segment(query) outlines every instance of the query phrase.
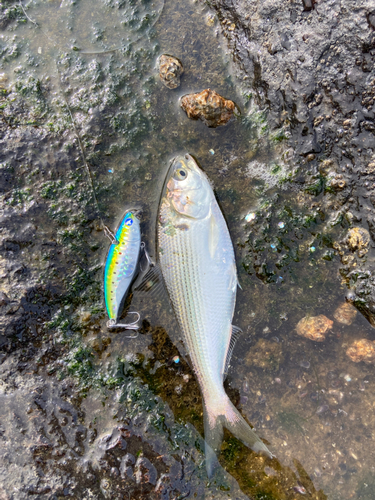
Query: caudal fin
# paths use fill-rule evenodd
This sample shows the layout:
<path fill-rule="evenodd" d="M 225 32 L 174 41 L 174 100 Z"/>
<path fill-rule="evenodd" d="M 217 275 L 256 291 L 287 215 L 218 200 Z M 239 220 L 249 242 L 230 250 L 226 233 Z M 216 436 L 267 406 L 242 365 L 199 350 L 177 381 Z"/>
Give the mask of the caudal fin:
<path fill-rule="evenodd" d="M 204 409 L 205 452 L 206 458 L 206 466 L 208 477 L 211 477 L 218 463 L 217 454 L 220 450 L 221 443 L 223 438 L 223 427 L 227 428 L 232 434 L 244 444 L 256 452 L 264 452 L 268 457 L 272 458 L 272 454 L 265 445 L 251 428 L 231 402 L 225 392 L 222 392 L 221 401 L 211 399 L 205 400 Z"/>

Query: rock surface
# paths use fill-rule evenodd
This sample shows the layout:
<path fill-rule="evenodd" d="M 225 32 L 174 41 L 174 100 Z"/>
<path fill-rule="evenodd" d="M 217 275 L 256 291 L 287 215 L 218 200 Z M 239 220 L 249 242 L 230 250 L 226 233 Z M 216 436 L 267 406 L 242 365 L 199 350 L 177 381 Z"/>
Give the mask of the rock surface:
<path fill-rule="evenodd" d="M 181 99 L 181 107 L 186 113 L 188 117 L 195 120 L 199 119 L 209 127 L 215 128 L 219 126 L 224 125 L 233 118 L 237 108 L 234 102 L 226 99 L 219 95 L 216 91 L 210 89 L 206 89 L 199 93 L 185 95 Z"/>
<path fill-rule="evenodd" d="M 373 2 L 366 0 L 351 0 L 347 2 L 302 0 L 287 3 L 283 0 L 256 2 L 249 0 L 210 0 L 209 4 L 215 9 L 233 55 L 239 78 L 243 81 L 244 92 L 251 96 L 255 105 L 266 113 L 271 134 L 283 135 L 297 162 L 319 180 L 310 188 L 318 195 L 324 182 L 319 176 L 322 167 L 326 162 L 339 178 L 329 185 L 329 189 L 336 192 L 336 200 L 328 206 L 327 214 L 339 214 L 362 231 L 369 231 L 371 242 L 366 259 L 359 262 L 343 262 L 343 273 L 347 278 L 347 285 L 355 292 L 354 303 L 375 326 L 375 289 L 372 277 L 375 273 L 374 243 L 375 239 L 375 151 L 374 144 L 375 122 L 375 32 L 373 24 Z M 306 183 L 306 176 L 300 174 L 299 182 Z"/>

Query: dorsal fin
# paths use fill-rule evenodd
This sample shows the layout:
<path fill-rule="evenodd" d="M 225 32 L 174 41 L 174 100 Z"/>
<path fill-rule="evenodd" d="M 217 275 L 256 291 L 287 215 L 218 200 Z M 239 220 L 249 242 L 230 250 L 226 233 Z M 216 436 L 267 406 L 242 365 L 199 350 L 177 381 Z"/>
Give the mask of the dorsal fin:
<path fill-rule="evenodd" d="M 238 339 L 243 332 L 240 328 L 233 325 L 232 326 L 232 332 L 229 346 L 226 359 L 224 373 L 224 378 L 226 378 L 228 371 L 231 358 L 235 345 Z"/>

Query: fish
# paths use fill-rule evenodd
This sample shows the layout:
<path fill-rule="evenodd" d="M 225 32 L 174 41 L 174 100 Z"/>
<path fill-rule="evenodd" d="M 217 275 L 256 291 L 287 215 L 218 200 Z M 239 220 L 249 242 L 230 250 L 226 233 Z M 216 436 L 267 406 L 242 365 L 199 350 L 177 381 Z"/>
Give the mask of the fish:
<path fill-rule="evenodd" d="M 122 221 L 115 234 L 114 240 L 110 246 L 106 261 L 104 275 L 104 288 L 105 302 L 109 320 L 107 324 L 108 328 L 123 327 L 129 329 L 138 329 L 139 313 L 132 313 L 138 315 L 137 321 L 126 325 L 118 323 L 122 308 L 131 286 L 138 272 L 138 267 L 141 251 L 141 236 L 140 221 L 133 212 L 128 211 Z"/>
<path fill-rule="evenodd" d="M 241 330 L 232 325 L 238 282 L 234 251 L 228 228 L 209 181 L 191 155 L 178 155 L 173 161 L 167 173 L 160 200 L 157 224 L 157 254 L 159 267 L 181 331 L 184 346 L 190 358 L 192 367 L 198 381 L 203 399 L 206 466 L 208 477 L 212 477 L 218 464 L 217 457 L 223 437 L 223 427 L 227 428 L 234 436 L 254 451 L 262 452 L 272 459 L 272 454 L 231 402 L 224 389 L 223 385 L 235 342 Z"/>

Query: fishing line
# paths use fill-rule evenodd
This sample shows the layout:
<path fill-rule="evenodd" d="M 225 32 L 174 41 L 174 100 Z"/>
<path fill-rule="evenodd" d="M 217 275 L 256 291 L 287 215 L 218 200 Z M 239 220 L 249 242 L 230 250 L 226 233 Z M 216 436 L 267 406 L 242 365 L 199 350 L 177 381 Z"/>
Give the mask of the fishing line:
<path fill-rule="evenodd" d="M 118 243 L 118 242 L 114 234 L 104 222 L 101 212 L 96 193 L 93 180 L 93 176 L 89 165 L 81 137 L 77 127 L 65 92 L 62 85 L 62 75 L 58 66 L 58 62 L 54 60 L 58 76 L 59 87 L 65 103 L 66 108 L 68 112 L 79 147 L 81 155 L 86 171 L 94 202 L 96 208 L 97 216 L 100 221 L 103 230 L 106 237 L 114 244 Z M 45 37 L 51 42 L 54 47 L 58 50 L 58 42 L 53 39 L 41 26 L 38 22 L 31 18 L 27 13 L 22 3 L 22 0 L 19 0 L 19 4 L 27 20 L 40 30 Z M 121 46 L 110 49 L 101 51 L 86 51 L 73 48 L 74 51 L 87 55 L 94 55 L 107 54 L 122 50 L 126 46 Z M 158 20 L 164 8 L 164 0 L 163 1 L 161 10 L 150 28 L 152 28 Z M 141 35 L 134 43 L 137 43 L 142 37 Z M 68 50 L 72 50 L 70 46 Z"/>
<path fill-rule="evenodd" d="M 74 119 L 72 111 L 69 105 L 67 96 L 63 86 L 63 75 L 60 70 L 58 59 L 54 57 L 54 62 L 56 67 L 58 84 L 76 137 L 83 162 L 86 171 L 88 183 L 91 189 L 92 197 L 96 210 L 97 218 L 99 219 L 105 235 L 110 241 L 112 245 L 117 245 L 120 243 L 115 235 L 104 222 L 95 189 L 92 172 L 86 156 L 85 150 L 80 133 Z M 128 312 L 128 314 L 133 314 L 137 317 L 134 321 L 128 324 L 118 323 L 112 319 L 107 324 L 107 328 L 124 328 L 128 330 L 135 330 L 136 334 L 126 338 L 136 338 L 138 335 L 140 316 L 138 312 Z M 26 12 L 21 0 L 19 0 L 20 6 L 27 20 L 31 22 L 36 28 L 38 28 L 45 37 L 59 53 L 59 49 L 55 40 L 41 27 L 39 23 L 31 18 Z M 140 269 L 142 274 L 145 274 L 154 264 L 150 258 L 145 248 L 145 244 L 142 242 L 140 247 L 146 259 L 146 268 L 144 271 L 140 262 Z M 121 49 L 124 47 L 118 47 L 112 49 L 99 52 L 79 51 L 79 53 L 86 54 L 101 54 L 112 53 Z M 151 27 L 154 25 L 161 15 L 162 9 L 157 18 Z M 141 39 L 140 36 L 137 41 Z M 164 0 L 163 7 L 164 9 Z"/>

